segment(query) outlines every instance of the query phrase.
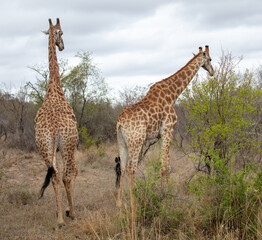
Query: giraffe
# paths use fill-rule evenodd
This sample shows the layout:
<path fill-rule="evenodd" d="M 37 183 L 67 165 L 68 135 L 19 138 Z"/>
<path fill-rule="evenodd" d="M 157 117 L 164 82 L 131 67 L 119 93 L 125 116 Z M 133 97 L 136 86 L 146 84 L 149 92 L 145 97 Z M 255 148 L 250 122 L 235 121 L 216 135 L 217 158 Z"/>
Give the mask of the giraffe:
<path fill-rule="evenodd" d="M 42 105 L 37 112 L 34 123 L 36 144 L 38 149 L 48 168 L 45 180 L 40 192 L 40 199 L 51 180 L 55 192 L 57 209 L 57 220 L 58 226 L 62 226 L 64 223 L 62 211 L 60 180 L 60 173 L 56 157 L 56 153 L 59 149 L 63 160 L 63 173 L 62 180 L 65 186 L 69 209 L 65 214 L 73 219 L 75 215 L 73 205 L 74 182 L 78 172 L 74 156 L 77 143 L 78 143 L 78 134 L 76 120 L 73 110 L 66 99 L 61 84 L 56 52 L 56 45 L 61 52 L 64 48 L 64 45 L 62 37 L 63 32 L 61 28 L 59 18 L 57 18 L 56 25 L 53 25 L 51 19 L 49 19 L 49 30 L 43 33 L 49 35 L 49 42 L 48 46 L 49 54 L 49 81 L 47 91 Z"/>
<path fill-rule="evenodd" d="M 211 64 L 211 59 L 209 55 L 209 47 L 205 45 L 205 51 L 202 50 L 202 47 L 199 47 L 199 53 L 192 58 L 186 65 L 174 74 L 169 77 L 158 82 L 151 86 L 146 96 L 138 102 L 125 108 L 119 116 L 116 125 L 117 136 L 119 152 L 120 156 L 115 158 L 116 166 L 116 186 L 118 189 L 117 205 L 121 206 L 122 181 L 126 170 L 130 181 L 128 183 L 132 185 L 138 162 L 145 154 L 151 145 L 152 145 L 162 138 L 161 160 L 162 164 L 161 169 L 161 175 L 166 177 L 167 181 L 171 171 L 170 164 L 170 155 L 169 153 L 173 130 L 177 120 L 177 117 L 174 108 L 174 104 L 177 98 L 186 87 L 200 68 L 201 67 L 208 71 L 211 76 L 213 75 L 213 68 Z M 146 148 L 144 155 L 142 148 L 144 145 Z"/>

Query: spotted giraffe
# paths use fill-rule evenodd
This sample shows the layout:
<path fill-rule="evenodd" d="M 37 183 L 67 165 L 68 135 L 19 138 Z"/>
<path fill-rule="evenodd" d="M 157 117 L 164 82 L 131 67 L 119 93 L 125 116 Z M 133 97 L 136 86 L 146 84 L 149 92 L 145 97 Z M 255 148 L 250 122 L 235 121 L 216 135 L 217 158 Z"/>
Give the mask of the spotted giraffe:
<path fill-rule="evenodd" d="M 132 184 L 134 176 L 136 172 L 138 161 L 142 157 L 141 152 L 143 145 L 146 147 L 146 152 L 150 146 L 162 138 L 161 163 L 162 161 L 161 175 L 168 177 L 170 174 L 170 145 L 172 138 L 173 129 L 177 121 L 177 116 L 174 109 L 174 104 L 177 98 L 186 87 L 200 68 L 201 67 L 208 71 L 210 75 L 213 75 L 213 68 L 211 64 L 211 59 L 209 55 L 209 48 L 207 45 L 204 52 L 200 46 L 199 49 L 199 53 L 192 58 L 186 65 L 173 75 L 165 79 L 154 84 L 150 89 L 145 97 L 137 103 L 125 108 L 118 118 L 116 125 L 117 136 L 119 152 L 120 157 L 116 157 L 116 173 L 117 177 L 116 184 L 118 188 L 118 197 L 117 204 L 121 206 L 121 187 L 123 178 L 126 170 L 128 174 L 130 184 Z"/>
<path fill-rule="evenodd" d="M 36 115 L 34 124 L 35 130 L 36 145 L 48 168 L 46 178 L 40 193 L 40 197 L 42 197 L 45 189 L 48 185 L 51 179 L 55 192 L 57 208 L 57 222 L 59 226 L 63 225 L 64 223 L 62 212 L 61 199 L 60 176 L 60 171 L 57 164 L 56 153 L 59 149 L 63 160 L 63 174 L 62 178 L 66 191 L 69 208 L 70 209 L 66 212 L 69 217 L 74 218 L 73 197 L 75 179 L 77 175 L 77 170 L 74 153 L 78 142 L 78 135 L 76 119 L 73 110 L 66 99 L 61 84 L 56 52 L 56 45 L 61 52 L 64 48 L 64 44 L 62 38 L 63 32 L 61 28 L 59 18 L 54 26 L 49 18 L 49 30 L 43 33 L 49 34 L 49 43 L 48 47 L 49 53 L 49 81 L 47 91 L 42 105 L 39 109 Z"/>

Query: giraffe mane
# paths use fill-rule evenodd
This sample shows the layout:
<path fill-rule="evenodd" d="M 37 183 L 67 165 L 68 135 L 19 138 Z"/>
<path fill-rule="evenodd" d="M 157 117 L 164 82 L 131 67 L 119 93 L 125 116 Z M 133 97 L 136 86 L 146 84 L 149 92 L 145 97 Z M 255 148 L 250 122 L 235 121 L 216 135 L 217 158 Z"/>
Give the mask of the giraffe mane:
<path fill-rule="evenodd" d="M 200 57 L 198 56 L 202 53 L 200 51 L 197 55 L 196 53 L 193 58 L 188 62 L 186 62 L 188 63 L 176 72 L 170 76 L 162 80 L 162 81 L 172 78 L 177 74 L 183 70 L 193 61 L 198 57 Z"/>

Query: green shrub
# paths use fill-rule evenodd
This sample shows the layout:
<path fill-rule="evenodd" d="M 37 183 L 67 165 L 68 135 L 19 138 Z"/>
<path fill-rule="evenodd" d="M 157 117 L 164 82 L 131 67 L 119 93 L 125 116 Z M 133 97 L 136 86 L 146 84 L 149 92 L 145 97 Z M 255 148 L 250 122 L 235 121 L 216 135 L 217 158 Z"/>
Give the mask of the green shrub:
<path fill-rule="evenodd" d="M 178 227 L 179 221 L 182 216 L 182 209 L 176 208 L 176 201 L 174 193 L 174 183 L 170 183 L 166 184 L 166 179 L 162 178 L 160 173 L 161 165 L 161 161 L 151 161 L 151 165 L 147 167 L 145 175 L 141 178 L 136 178 L 136 186 L 133 191 L 136 200 L 137 206 L 137 220 L 145 226 L 149 226 L 157 222 L 162 232 L 168 232 Z"/>
<path fill-rule="evenodd" d="M 202 215 L 203 220 L 199 227 L 204 231 L 211 234 L 214 229 L 218 226 L 225 226 L 230 231 L 238 231 L 241 238 L 255 236 L 258 228 L 259 221 L 258 214 L 259 210 L 262 206 L 261 203 L 262 195 L 262 170 L 256 171 L 254 166 L 244 169 L 238 169 L 236 170 L 233 164 L 229 165 L 225 165 L 223 159 L 216 158 L 216 173 L 212 175 L 201 175 L 189 184 L 190 193 L 196 196 L 199 203 L 199 210 Z"/>
<path fill-rule="evenodd" d="M 186 125 L 186 134 L 191 151 L 198 154 L 199 168 L 197 169 L 211 174 L 216 160 L 211 156 L 215 154 L 221 159 L 225 159 L 224 163 L 228 165 L 234 156 L 237 160 L 237 167 L 244 167 L 251 162 L 257 160 L 261 159 L 261 135 L 260 123 L 261 107 L 262 89 L 253 73 L 247 70 L 243 74 L 237 73 L 234 69 L 235 64 L 230 54 L 222 57 L 218 67 L 215 72 L 213 77 L 204 78 L 196 77 L 191 83 L 193 87 L 185 89 L 182 95 L 181 103 L 185 107 Z"/>
<path fill-rule="evenodd" d="M 81 126 L 83 127 L 78 128 L 80 137 L 80 141 L 82 142 L 84 146 L 89 147 L 97 143 L 98 139 L 97 139 L 92 136 L 88 134 L 86 126 Z"/>

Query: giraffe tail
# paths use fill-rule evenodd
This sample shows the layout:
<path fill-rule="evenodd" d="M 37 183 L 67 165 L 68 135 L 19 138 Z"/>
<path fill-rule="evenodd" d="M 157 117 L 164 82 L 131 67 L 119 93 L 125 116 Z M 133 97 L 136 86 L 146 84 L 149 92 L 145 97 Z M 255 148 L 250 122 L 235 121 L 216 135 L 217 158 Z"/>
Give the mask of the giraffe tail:
<path fill-rule="evenodd" d="M 119 188 L 120 186 L 121 171 L 120 158 L 121 157 L 116 157 L 115 159 L 116 167 L 115 165 L 116 179 L 116 188 Z"/>
<path fill-rule="evenodd" d="M 45 190 L 48 186 L 50 182 L 51 177 L 52 179 L 53 174 L 55 171 L 53 166 L 52 166 L 48 168 L 47 173 L 45 179 L 45 180 L 40 191 L 40 195 L 39 199 L 42 198 Z"/>

